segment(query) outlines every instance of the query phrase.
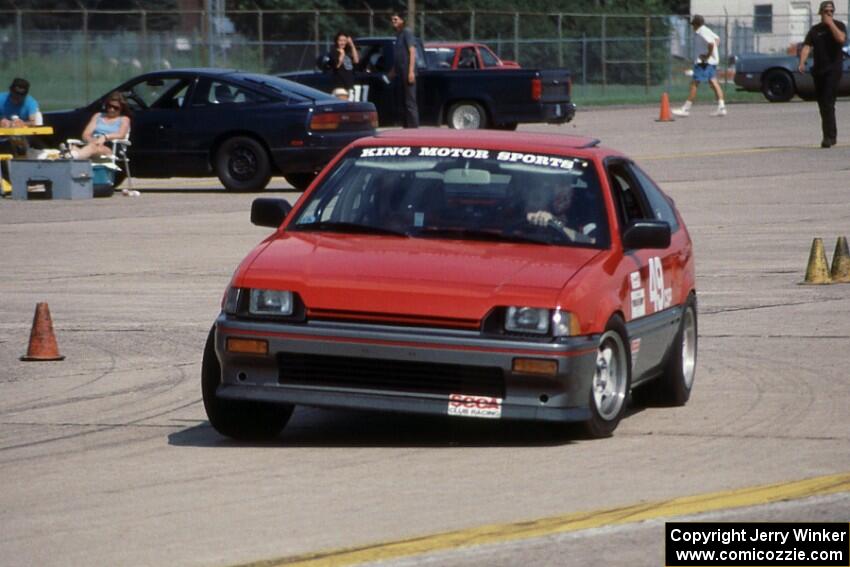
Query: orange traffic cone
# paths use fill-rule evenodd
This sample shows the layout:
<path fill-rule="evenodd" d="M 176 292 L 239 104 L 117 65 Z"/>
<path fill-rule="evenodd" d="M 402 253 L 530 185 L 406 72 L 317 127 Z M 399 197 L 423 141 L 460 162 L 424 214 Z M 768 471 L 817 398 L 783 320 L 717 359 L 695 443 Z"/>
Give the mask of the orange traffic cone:
<path fill-rule="evenodd" d="M 657 121 L 661 122 L 674 121 L 671 111 L 668 93 L 664 92 L 662 95 L 661 100 L 660 113 L 659 118 Z"/>
<path fill-rule="evenodd" d="M 31 332 L 27 354 L 19 358 L 23 361 L 56 361 L 63 360 L 65 357 L 59 354 L 57 343 L 55 338 L 50 314 L 47 302 L 39 302 L 36 306 Z"/>

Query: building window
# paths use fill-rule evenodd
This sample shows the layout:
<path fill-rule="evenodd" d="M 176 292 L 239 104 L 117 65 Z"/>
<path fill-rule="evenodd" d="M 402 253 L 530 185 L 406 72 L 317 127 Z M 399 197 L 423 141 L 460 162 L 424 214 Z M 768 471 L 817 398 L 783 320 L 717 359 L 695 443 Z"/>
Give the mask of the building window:
<path fill-rule="evenodd" d="M 771 3 L 766 5 L 754 5 L 754 23 L 753 28 L 755 33 L 772 33 L 772 7 Z"/>

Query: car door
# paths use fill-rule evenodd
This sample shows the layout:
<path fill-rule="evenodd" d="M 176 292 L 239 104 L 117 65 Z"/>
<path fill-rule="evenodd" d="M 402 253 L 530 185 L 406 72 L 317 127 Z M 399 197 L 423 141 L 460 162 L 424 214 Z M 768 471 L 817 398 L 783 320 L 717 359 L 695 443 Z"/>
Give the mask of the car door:
<path fill-rule="evenodd" d="M 679 315 L 673 304 L 673 285 L 677 276 L 678 250 L 671 237 L 671 245 L 664 249 L 637 249 L 624 251 L 625 256 L 634 262 L 625 284 L 625 299 L 628 305 L 627 324 L 631 345 L 634 382 L 639 382 L 642 377 L 651 375 L 661 364 L 674 337 Z M 642 220 L 664 220 L 669 223 L 670 218 L 659 218 L 643 184 L 650 183 L 649 178 L 628 160 L 616 158 L 606 161 L 606 170 L 619 219 L 621 239 L 625 228 L 632 222 Z"/>
<path fill-rule="evenodd" d="M 123 90 L 133 112 L 131 119 L 131 137 L 132 145 L 129 154 L 133 164 L 134 175 L 161 177 L 171 175 L 171 166 L 179 165 L 177 160 L 167 159 L 177 151 L 183 135 L 178 127 L 178 118 L 187 99 L 192 83 L 192 76 L 158 74 L 153 76 L 145 76 L 125 86 Z"/>

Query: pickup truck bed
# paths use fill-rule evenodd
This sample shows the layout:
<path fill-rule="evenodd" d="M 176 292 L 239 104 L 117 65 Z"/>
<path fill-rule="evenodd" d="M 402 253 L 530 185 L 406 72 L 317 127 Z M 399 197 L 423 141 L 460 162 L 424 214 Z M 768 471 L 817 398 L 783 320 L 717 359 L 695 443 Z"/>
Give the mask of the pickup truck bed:
<path fill-rule="evenodd" d="M 520 123 L 566 123 L 574 117 L 575 107 L 571 102 L 571 83 L 569 70 L 563 69 L 546 69 L 452 70 L 429 68 L 420 45 L 421 56 L 417 57 L 417 69 L 418 75 L 417 98 L 421 123 L 427 125 L 448 125 L 453 128 L 482 128 L 513 129 Z M 368 86 L 368 100 L 376 106 L 381 127 L 401 124 L 401 104 L 396 102 L 399 94 L 396 83 L 387 79 L 387 74 L 392 67 L 394 37 L 366 38 L 354 40 L 360 52 L 360 63 L 355 70 L 355 83 Z M 333 89 L 333 77 L 329 71 L 317 70 L 304 72 L 283 73 L 279 76 L 328 92 Z"/>

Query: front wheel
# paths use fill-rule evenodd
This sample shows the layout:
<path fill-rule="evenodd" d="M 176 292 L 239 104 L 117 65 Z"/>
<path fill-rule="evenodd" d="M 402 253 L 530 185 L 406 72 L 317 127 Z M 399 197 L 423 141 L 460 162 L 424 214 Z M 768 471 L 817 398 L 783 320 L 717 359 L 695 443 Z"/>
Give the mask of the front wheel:
<path fill-rule="evenodd" d="M 204 407 L 210 423 L 215 430 L 225 436 L 240 440 L 260 440 L 275 438 L 285 426 L 292 414 L 294 406 L 288 405 L 257 402 L 228 400 L 218 397 L 216 393 L 221 381 L 221 367 L 215 351 L 215 326 L 209 332 L 204 351 L 202 365 L 202 395 Z"/>
<path fill-rule="evenodd" d="M 795 91 L 794 82 L 792 76 L 786 71 L 778 69 L 773 69 L 764 76 L 762 83 L 762 91 L 766 99 L 771 102 L 786 102 L 793 98 Z"/>
<path fill-rule="evenodd" d="M 450 108 L 447 115 L 447 122 L 450 128 L 455 129 L 483 129 L 487 127 L 487 116 L 485 111 L 478 103 L 471 101 L 464 101 L 453 104 Z"/>
<path fill-rule="evenodd" d="M 224 141 L 218 149 L 215 155 L 215 170 L 221 182 L 227 190 L 240 192 L 261 191 L 266 187 L 271 177 L 271 170 L 270 159 L 266 150 L 257 140 L 244 136 L 235 136 Z"/>
<path fill-rule="evenodd" d="M 583 424 L 586 435 L 591 438 L 609 437 L 616 428 L 625 413 L 631 382 L 631 372 L 630 351 L 626 348 L 627 336 L 625 325 L 621 317 L 615 315 L 609 321 L 604 332 L 600 338 L 597 351 L 596 366 L 591 386 L 589 403 L 592 417 Z"/>

